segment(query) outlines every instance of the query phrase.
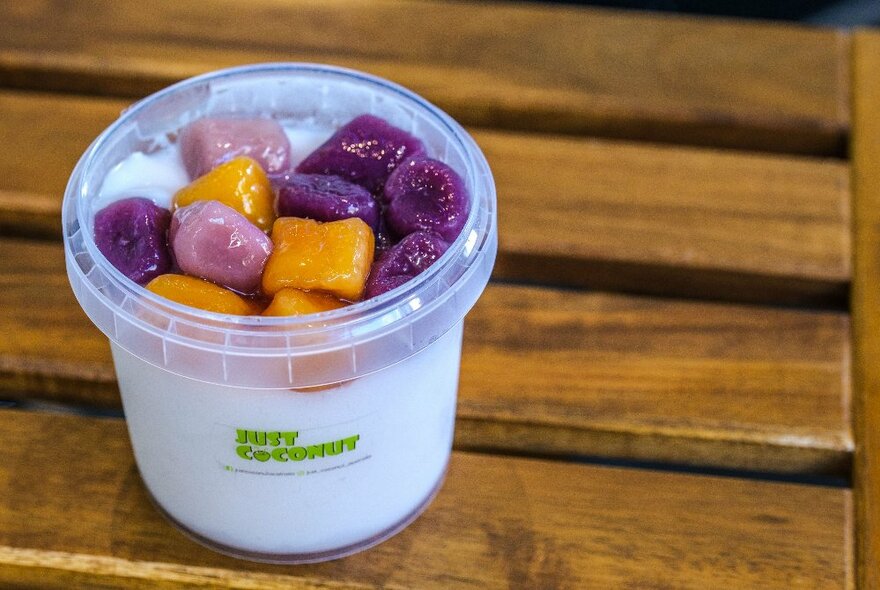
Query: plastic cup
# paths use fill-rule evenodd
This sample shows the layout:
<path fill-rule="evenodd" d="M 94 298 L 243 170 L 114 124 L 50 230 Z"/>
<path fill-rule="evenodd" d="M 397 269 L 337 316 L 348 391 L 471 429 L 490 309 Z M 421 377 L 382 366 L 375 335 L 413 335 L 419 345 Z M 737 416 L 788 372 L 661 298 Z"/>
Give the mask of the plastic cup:
<path fill-rule="evenodd" d="M 472 138 L 451 118 L 417 95 L 391 82 L 350 70 L 310 64 L 264 64 L 219 71 L 180 82 L 135 104 L 97 138 L 79 161 L 68 184 L 63 205 L 63 229 L 67 270 L 74 294 L 89 317 L 109 338 L 135 459 L 145 485 L 159 509 L 184 533 L 215 550 L 241 558 L 277 563 L 304 563 L 332 559 L 363 550 L 400 531 L 424 510 L 441 486 L 452 447 L 463 318 L 477 300 L 489 279 L 497 248 L 495 188 L 489 167 Z M 179 128 L 204 115 L 235 113 L 272 116 L 280 120 L 332 130 L 367 111 L 423 139 L 431 155 L 451 165 L 464 178 L 473 202 L 465 228 L 443 257 L 415 279 L 379 297 L 338 310 L 296 318 L 227 316 L 174 304 L 129 281 L 106 260 L 93 241 L 94 198 L 107 171 L 134 151 L 151 152 L 173 141 Z"/>

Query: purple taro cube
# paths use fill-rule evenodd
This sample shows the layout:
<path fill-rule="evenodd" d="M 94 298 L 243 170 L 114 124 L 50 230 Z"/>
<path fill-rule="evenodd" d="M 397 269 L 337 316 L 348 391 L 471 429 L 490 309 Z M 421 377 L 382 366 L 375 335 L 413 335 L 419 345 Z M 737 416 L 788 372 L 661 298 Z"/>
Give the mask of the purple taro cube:
<path fill-rule="evenodd" d="M 217 201 L 197 201 L 190 205 L 176 210 L 171 223 L 170 240 L 178 266 L 184 273 L 205 279 L 242 293 L 249 294 L 257 291 L 265 264 L 272 250 L 272 243 L 268 236 L 237 211 Z"/>
<path fill-rule="evenodd" d="M 154 278 L 169 271 L 172 265 L 167 239 L 171 216 L 169 211 L 156 205 L 150 199 L 135 197 L 114 202 L 97 213 L 94 219 L 94 236 L 97 247 L 110 263 L 127 277 L 140 284 L 145 284 Z"/>
<path fill-rule="evenodd" d="M 335 175 L 362 186 L 374 194 L 378 194 L 391 172 L 405 159 L 425 152 L 425 147 L 420 140 L 400 129 L 392 126 L 382 119 L 374 116 L 365 114 L 357 117 L 342 127 L 326 142 L 309 155 L 297 167 L 297 172 L 315 174 Z"/>
<path fill-rule="evenodd" d="M 238 156 L 247 156 L 257 161 L 266 174 L 284 173 L 289 169 L 291 149 L 288 138 L 280 124 L 275 120 L 263 118 L 203 118 L 192 123 L 181 131 L 179 140 L 181 152 L 186 169 L 192 179 L 203 175 L 218 165 Z"/>
<path fill-rule="evenodd" d="M 404 162 L 390 176 L 384 188 L 384 201 L 387 205 L 385 219 L 392 233 L 399 237 L 421 230 L 434 232 L 450 243 L 457 238 L 467 219 L 470 199 L 462 179 L 451 167 L 440 161 L 425 157 L 417 157 Z"/>
<path fill-rule="evenodd" d="M 371 227 L 374 233 L 378 230 L 380 214 L 378 205 L 370 193 L 363 187 L 349 182 L 337 176 L 293 173 L 275 181 L 275 185 L 278 189 L 277 208 L 278 215 L 313 219 L 319 221 L 326 222 L 355 217 L 360 218 Z"/>
<path fill-rule="evenodd" d="M 428 232 L 419 231 L 409 235 L 398 243 L 382 254 L 374 264 L 365 287 L 365 299 L 371 298 L 391 290 L 405 283 L 431 266 L 448 248 L 449 244 L 436 235 Z"/>

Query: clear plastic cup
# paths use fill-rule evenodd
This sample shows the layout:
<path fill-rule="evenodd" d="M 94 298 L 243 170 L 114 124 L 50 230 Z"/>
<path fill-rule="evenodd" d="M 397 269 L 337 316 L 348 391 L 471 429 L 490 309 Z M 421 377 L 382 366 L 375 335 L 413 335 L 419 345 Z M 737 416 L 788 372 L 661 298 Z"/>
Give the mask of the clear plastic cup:
<path fill-rule="evenodd" d="M 369 547 L 400 531 L 423 511 L 441 486 L 450 454 L 454 425 L 463 318 L 481 294 L 489 278 L 497 250 L 496 196 L 490 169 L 472 138 L 451 118 L 420 97 L 393 83 L 351 70 L 308 64 L 265 64 L 218 71 L 181 82 L 136 103 L 94 141 L 74 170 L 63 202 L 63 229 L 67 270 L 74 293 L 88 316 L 109 338 L 134 455 L 143 480 L 159 509 L 187 535 L 214 549 L 240 558 L 279 563 L 304 563 L 337 558 Z M 379 297 L 338 310 L 300 317 L 242 317 L 211 313 L 169 302 L 128 280 L 105 259 L 92 240 L 96 193 L 109 170 L 134 151 L 150 152 L 173 142 L 180 127 L 205 115 L 234 113 L 262 115 L 332 131 L 352 118 L 368 111 L 423 139 L 430 155 L 450 164 L 463 178 L 471 194 L 471 212 L 460 236 L 437 262 L 415 279 Z"/>

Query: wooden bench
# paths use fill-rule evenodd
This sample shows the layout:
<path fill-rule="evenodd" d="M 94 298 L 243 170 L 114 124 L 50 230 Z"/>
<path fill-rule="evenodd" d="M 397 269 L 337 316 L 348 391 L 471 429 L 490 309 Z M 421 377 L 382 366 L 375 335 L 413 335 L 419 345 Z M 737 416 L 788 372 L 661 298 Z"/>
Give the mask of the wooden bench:
<path fill-rule="evenodd" d="M 879 449 L 880 403 L 868 395 L 880 382 L 880 322 L 875 311 L 880 293 L 880 116 L 880 36 L 771 25 L 535 5 L 381 1 L 367 4 L 256 0 L 246 20 L 233 2 L 221 10 L 193 0 L 144 3 L 74 1 L 0 6 L 0 243 L 0 396 L 17 404 L 0 414 L 0 585 L 27 587 L 434 587 L 587 588 L 591 587 L 874 588 L 880 562 L 880 469 L 869 449 Z M 61 194 L 73 165 L 91 140 L 133 100 L 182 77 L 233 64 L 267 60 L 332 62 L 385 76 L 419 92 L 468 126 L 492 165 L 499 194 L 500 252 L 494 279 L 466 322 L 454 460 L 443 492 L 413 527 L 364 554 L 313 566 L 266 566 L 224 558 L 188 541 L 168 525 L 147 500 L 131 457 L 106 339 L 85 318 L 66 283 L 59 227 Z"/>

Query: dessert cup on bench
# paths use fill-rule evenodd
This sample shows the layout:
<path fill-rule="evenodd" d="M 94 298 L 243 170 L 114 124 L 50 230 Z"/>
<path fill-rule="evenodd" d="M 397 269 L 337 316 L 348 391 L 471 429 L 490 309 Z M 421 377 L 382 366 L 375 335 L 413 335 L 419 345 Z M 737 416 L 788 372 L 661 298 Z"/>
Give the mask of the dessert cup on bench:
<path fill-rule="evenodd" d="M 350 70 L 310 64 L 262 64 L 215 72 L 180 82 L 131 106 L 89 146 L 70 178 L 63 204 L 63 231 L 68 274 L 74 293 L 88 316 L 109 339 L 134 455 L 144 483 L 159 509 L 182 531 L 211 548 L 240 558 L 279 563 L 305 563 L 336 558 L 368 548 L 401 530 L 423 511 L 441 486 L 450 454 L 454 425 L 463 318 L 477 300 L 489 279 L 497 248 L 495 188 L 489 167 L 472 138 L 451 118 L 412 92 L 385 80 Z M 378 297 L 336 310 L 298 317 L 228 316 L 171 303 L 127 279 L 99 252 L 92 237 L 96 195 L 107 172 L 133 152 L 149 153 L 167 146 L 185 124 L 208 115 L 242 114 L 271 116 L 291 125 L 331 131 L 363 112 L 374 114 L 422 139 L 430 155 L 449 164 L 462 176 L 471 196 L 470 214 L 460 235 L 440 259 L 411 281 Z"/>

